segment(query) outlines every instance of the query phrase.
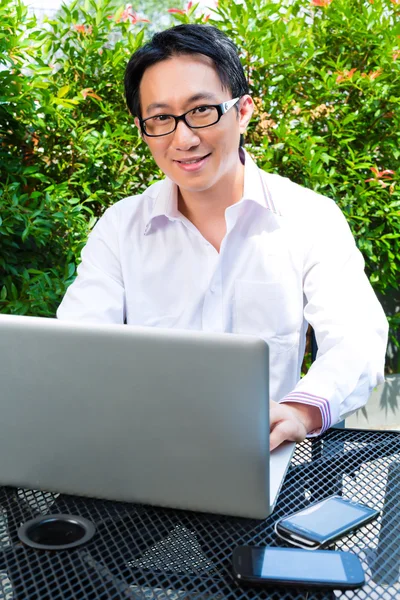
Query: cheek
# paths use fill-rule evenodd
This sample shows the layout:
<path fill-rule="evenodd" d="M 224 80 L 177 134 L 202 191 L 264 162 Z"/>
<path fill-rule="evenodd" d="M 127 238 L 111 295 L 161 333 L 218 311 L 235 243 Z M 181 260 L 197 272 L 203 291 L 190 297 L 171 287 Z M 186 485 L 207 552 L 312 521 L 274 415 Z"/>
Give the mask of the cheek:
<path fill-rule="evenodd" d="M 221 161 L 226 162 L 231 162 L 231 157 L 233 157 L 233 153 L 239 146 L 239 134 L 236 133 L 236 129 L 233 123 L 231 127 L 226 127 L 215 136 L 215 144 L 214 146 L 218 151 L 221 156 Z M 235 156 L 236 159 L 236 153 Z"/>
<path fill-rule="evenodd" d="M 240 133 L 239 130 L 239 122 L 235 119 L 231 119 L 224 122 L 220 132 L 220 138 L 223 143 L 225 147 L 236 145 L 236 140 L 239 140 Z"/>
<path fill-rule="evenodd" d="M 146 143 L 147 144 L 151 153 L 156 161 L 162 161 L 166 150 L 168 146 L 165 142 L 163 143 L 158 142 L 160 141 L 151 140 Z"/>

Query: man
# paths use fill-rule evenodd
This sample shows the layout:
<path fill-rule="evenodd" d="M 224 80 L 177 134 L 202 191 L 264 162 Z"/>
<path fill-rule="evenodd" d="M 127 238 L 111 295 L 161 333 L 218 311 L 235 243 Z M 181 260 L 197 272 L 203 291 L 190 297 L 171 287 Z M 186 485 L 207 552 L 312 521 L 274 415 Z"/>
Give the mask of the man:
<path fill-rule="evenodd" d="M 110 207 L 96 225 L 84 250 L 76 281 L 69 288 L 58 311 L 58 318 L 161 327 L 253 334 L 264 338 L 270 347 L 271 449 L 285 440 L 301 441 L 307 434 L 316 435 L 365 404 L 372 388 L 382 381 L 388 324 L 363 270 L 363 261 L 345 220 L 335 202 L 280 177 L 259 170 L 249 155 L 239 146 L 253 112 L 253 104 L 234 44 L 216 28 L 204 25 L 179 25 L 157 35 L 131 57 L 125 73 L 126 101 L 142 137 L 166 179 L 151 186 L 141 195 L 124 199 Z M 306 377 L 299 379 L 308 322 L 315 330 L 319 354 Z"/>

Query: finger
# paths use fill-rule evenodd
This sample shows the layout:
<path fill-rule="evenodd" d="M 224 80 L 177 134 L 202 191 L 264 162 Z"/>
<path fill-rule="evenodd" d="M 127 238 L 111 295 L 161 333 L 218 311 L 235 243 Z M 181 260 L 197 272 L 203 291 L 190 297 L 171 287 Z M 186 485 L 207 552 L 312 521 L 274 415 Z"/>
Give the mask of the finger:
<path fill-rule="evenodd" d="M 300 427 L 300 423 L 296 423 L 295 421 L 286 420 L 282 420 L 273 427 L 270 433 L 270 450 L 273 450 L 285 441 L 294 441 L 298 442 L 303 441 L 306 432 Z"/>
<path fill-rule="evenodd" d="M 287 413 L 284 411 L 287 411 L 287 407 L 284 405 L 280 405 L 274 402 L 270 402 L 270 410 L 269 414 L 270 422 L 270 430 L 280 422 L 283 421 L 287 418 Z"/>
<path fill-rule="evenodd" d="M 282 420 L 275 424 L 272 428 L 270 434 L 270 451 L 277 447 L 283 442 L 291 438 L 293 434 L 293 426 L 291 422 L 286 420 Z"/>

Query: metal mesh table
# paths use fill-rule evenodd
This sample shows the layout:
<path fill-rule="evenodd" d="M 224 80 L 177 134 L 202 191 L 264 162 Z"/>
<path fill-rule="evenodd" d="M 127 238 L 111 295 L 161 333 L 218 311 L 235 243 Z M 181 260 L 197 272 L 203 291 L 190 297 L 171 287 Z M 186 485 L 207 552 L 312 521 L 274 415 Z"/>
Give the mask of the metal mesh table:
<path fill-rule="evenodd" d="M 400 433 L 344 430 L 330 430 L 315 441 L 307 440 L 298 446 L 282 489 L 274 513 L 265 521 L 227 517 L 92 499 L 5 487 L 0 488 L 0 598 L 10 600 L 87 600 L 132 599 L 136 600 L 227 599 L 329 599 L 333 598 L 390 599 L 400 597 L 399 569 L 400 565 Z M 295 590 L 263 590 L 236 586 L 231 574 L 231 552 L 237 544 L 272 545 L 286 545 L 274 535 L 273 527 L 277 519 L 336 492 L 347 498 L 367 503 L 382 510 L 382 516 L 336 544 L 336 548 L 358 553 L 366 573 L 366 585 L 357 591 L 308 593 Z M 17 530 L 23 522 L 39 515 L 56 512 L 79 515 L 93 521 L 98 529 L 95 536 L 86 546 L 66 551 L 41 551 L 25 547 L 17 538 Z"/>

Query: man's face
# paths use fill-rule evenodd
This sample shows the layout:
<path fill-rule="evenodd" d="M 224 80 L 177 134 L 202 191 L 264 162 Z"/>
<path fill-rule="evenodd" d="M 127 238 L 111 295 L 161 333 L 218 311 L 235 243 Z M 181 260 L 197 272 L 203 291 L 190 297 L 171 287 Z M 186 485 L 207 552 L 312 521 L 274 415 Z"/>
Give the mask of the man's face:
<path fill-rule="evenodd" d="M 207 191 L 239 167 L 238 149 L 240 134 L 244 132 L 252 113 L 252 101 L 248 95 L 238 101 L 239 112 L 233 107 L 214 125 L 200 129 L 190 129 L 183 121 L 179 121 L 177 128 L 174 132 L 162 137 L 155 138 L 143 135 L 159 168 L 184 191 L 198 192 Z M 223 87 L 210 59 L 200 54 L 175 56 L 155 64 L 145 71 L 140 86 L 140 100 L 143 119 L 162 114 L 170 114 L 178 116 L 201 105 L 216 104 L 232 99 L 231 93 Z M 200 162 L 193 164 L 184 164 L 190 161 L 201 158 Z"/>

